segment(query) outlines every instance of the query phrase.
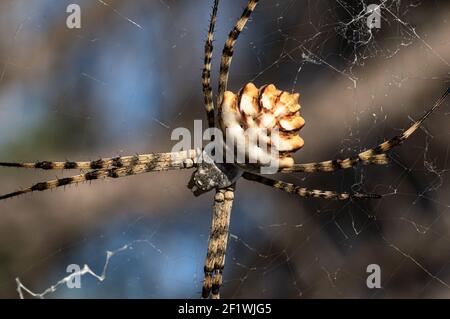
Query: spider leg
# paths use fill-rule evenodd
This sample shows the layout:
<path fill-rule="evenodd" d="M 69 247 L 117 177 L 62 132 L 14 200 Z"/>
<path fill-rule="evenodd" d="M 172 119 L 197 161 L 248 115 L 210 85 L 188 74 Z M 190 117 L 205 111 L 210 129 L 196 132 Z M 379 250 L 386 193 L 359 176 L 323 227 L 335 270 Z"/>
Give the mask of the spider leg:
<path fill-rule="evenodd" d="M 202 291 L 202 297 L 207 299 L 210 295 L 214 298 L 220 298 L 219 290 L 222 283 L 222 273 L 224 265 L 228 236 L 229 223 L 234 194 L 234 187 L 230 187 L 217 190 L 215 195 L 212 225 L 209 239 L 207 256 L 205 261 L 204 276 L 204 281 Z M 227 87 L 229 68 L 231 63 L 233 52 L 233 46 L 257 4 L 259 0 L 249 0 L 243 13 L 226 40 L 222 55 L 221 62 L 219 80 L 219 91 L 217 105 L 220 111 L 223 95 Z"/>
<path fill-rule="evenodd" d="M 320 172 L 330 172 L 341 169 L 345 169 L 353 167 L 360 163 L 367 165 L 373 164 L 380 165 L 384 165 L 389 163 L 389 159 L 386 154 L 378 154 L 367 156 L 366 151 L 365 151 L 355 156 L 342 159 L 338 159 L 312 163 L 296 164 L 292 167 L 288 168 L 284 168 L 279 171 L 282 173 L 303 172 L 307 173 Z"/>
<path fill-rule="evenodd" d="M 118 178 L 156 171 L 164 171 L 169 170 L 191 168 L 194 166 L 194 162 L 190 159 L 184 160 L 165 159 L 163 160 L 150 162 L 146 164 L 141 164 L 132 166 L 93 170 L 88 172 L 70 177 L 52 180 L 35 184 L 30 187 L 14 192 L 0 196 L 0 200 L 16 197 L 30 192 L 49 190 L 68 185 L 76 184 L 87 181 L 109 178 Z"/>
<path fill-rule="evenodd" d="M 204 279 L 202 291 L 202 298 L 210 298 L 210 294 L 213 299 L 220 299 L 220 288 L 222 284 L 222 274 L 224 266 L 229 232 L 230 219 L 234 195 L 235 186 L 234 185 L 224 189 L 218 190 L 214 198 L 214 202 L 212 224 L 208 241 L 208 246 L 207 255 L 205 260 L 204 273 Z"/>
<path fill-rule="evenodd" d="M 177 161 L 190 159 L 192 160 L 195 158 L 196 154 L 195 150 L 188 150 L 190 151 L 167 153 L 155 153 L 135 155 L 101 159 L 93 161 L 72 162 L 72 161 L 59 162 L 43 161 L 31 163 L 22 163 L 0 162 L 0 166 L 33 169 L 55 170 L 62 169 L 81 169 L 94 170 L 101 169 L 127 167 L 152 163 L 161 163 L 169 161 Z"/>
<path fill-rule="evenodd" d="M 232 61 L 233 52 L 233 48 L 235 43 L 248 20 L 250 16 L 254 10 L 259 0 L 249 0 L 246 7 L 243 12 L 241 16 L 230 33 L 225 43 L 221 59 L 219 81 L 219 86 L 217 106 L 220 109 L 222 103 L 224 92 L 226 91 L 227 87 L 229 73 L 229 69 Z"/>
<path fill-rule="evenodd" d="M 202 83 L 203 89 L 204 101 L 209 127 L 214 127 L 215 123 L 214 112 L 214 106 L 212 89 L 210 84 L 211 72 L 211 64 L 213 49 L 213 45 L 214 31 L 217 15 L 219 0 L 215 0 L 211 16 L 209 28 L 207 38 L 205 45 L 204 65 L 202 75 Z"/>
<path fill-rule="evenodd" d="M 393 148 L 400 145 L 412 135 L 423 123 L 444 101 L 450 92 L 450 86 L 445 92 L 423 116 L 400 135 L 398 135 L 384 142 L 373 148 L 364 151 L 355 156 L 344 159 L 338 159 L 315 163 L 297 164 L 290 168 L 283 169 L 280 171 L 285 173 L 296 172 L 304 172 L 308 173 L 322 171 L 328 172 L 353 167 L 359 163 L 368 164 L 375 164 L 382 165 L 388 163 L 388 159 L 385 153 L 389 151 Z"/>
<path fill-rule="evenodd" d="M 377 199 L 382 197 L 376 194 L 354 193 L 339 193 L 332 191 L 314 190 L 305 188 L 289 183 L 272 179 L 248 172 L 244 172 L 243 177 L 248 180 L 260 183 L 283 191 L 303 197 L 307 197 L 327 199 L 340 200 L 348 200 L 352 199 L 356 200 L 361 199 Z"/>

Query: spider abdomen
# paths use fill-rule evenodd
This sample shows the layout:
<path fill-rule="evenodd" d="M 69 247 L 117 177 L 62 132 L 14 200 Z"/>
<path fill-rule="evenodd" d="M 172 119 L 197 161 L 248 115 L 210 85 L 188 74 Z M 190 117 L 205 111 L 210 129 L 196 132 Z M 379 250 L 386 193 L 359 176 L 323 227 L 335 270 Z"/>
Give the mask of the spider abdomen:
<path fill-rule="evenodd" d="M 279 90 L 272 84 L 264 86 L 258 89 L 253 83 L 248 83 L 240 90 L 238 94 L 228 91 L 224 93 L 223 101 L 219 111 L 219 125 L 226 138 L 227 143 L 233 139 L 237 152 L 236 157 L 245 158 L 245 163 L 252 163 L 258 166 L 276 163 L 281 168 L 293 167 L 294 163 L 292 155 L 304 145 L 304 140 L 297 134 L 306 122 L 300 115 L 299 94 Z"/>

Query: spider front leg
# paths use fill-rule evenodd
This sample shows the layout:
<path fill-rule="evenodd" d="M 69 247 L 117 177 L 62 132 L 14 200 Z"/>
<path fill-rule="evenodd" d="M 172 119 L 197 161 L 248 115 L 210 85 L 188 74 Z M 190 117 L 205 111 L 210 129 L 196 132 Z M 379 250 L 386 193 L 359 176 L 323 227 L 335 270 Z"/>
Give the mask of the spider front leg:
<path fill-rule="evenodd" d="M 212 223 L 208 243 L 207 255 L 205 260 L 204 271 L 204 279 L 202 291 L 202 298 L 209 298 L 210 294 L 213 299 L 220 299 L 220 288 L 222 284 L 222 274 L 225 262 L 225 257 L 229 233 L 230 218 L 234 196 L 235 186 L 233 185 L 227 188 L 218 190 L 215 195 L 214 200 Z"/>
<path fill-rule="evenodd" d="M 195 165 L 194 161 L 196 153 L 194 149 L 189 151 L 186 151 L 170 153 L 162 153 L 148 154 L 145 160 L 126 166 L 92 170 L 88 172 L 70 177 L 52 180 L 35 184 L 30 187 L 14 192 L 0 196 L 0 200 L 15 197 L 32 192 L 49 190 L 64 186 L 81 183 L 82 182 L 108 178 L 120 178 L 128 176 L 151 172 L 193 168 Z"/>
<path fill-rule="evenodd" d="M 187 150 L 189 151 L 166 153 L 159 153 L 141 154 L 128 156 L 105 158 L 92 161 L 80 161 L 76 162 L 70 161 L 44 161 L 19 163 L 9 162 L 0 162 L 0 166 L 7 167 L 34 169 L 52 170 L 75 169 L 95 170 L 102 169 L 127 167 L 139 165 L 149 164 L 153 163 L 156 167 L 160 163 L 167 163 L 167 162 L 185 159 L 193 159 L 196 155 L 196 150 Z"/>
<path fill-rule="evenodd" d="M 204 103 L 207 116 L 208 122 L 209 127 L 214 127 L 215 123 L 215 115 L 212 89 L 210 84 L 211 74 L 211 65 L 213 49 L 214 30 L 217 16 L 217 12 L 219 3 L 219 0 L 214 0 L 213 10 L 211 15 L 208 33 L 207 38 L 205 45 L 204 60 L 204 65 L 202 75 L 202 82 L 204 99 Z"/>

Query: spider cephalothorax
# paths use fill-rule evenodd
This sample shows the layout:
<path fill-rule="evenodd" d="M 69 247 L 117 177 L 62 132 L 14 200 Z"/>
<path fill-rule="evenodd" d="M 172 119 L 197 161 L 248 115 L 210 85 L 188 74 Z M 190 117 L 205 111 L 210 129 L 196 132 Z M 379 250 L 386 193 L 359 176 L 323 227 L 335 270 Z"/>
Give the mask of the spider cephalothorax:
<path fill-rule="evenodd" d="M 190 188 L 196 197 L 215 188 L 222 189 L 233 185 L 242 175 L 243 171 L 236 165 L 229 163 L 215 163 L 212 157 L 211 157 L 204 151 L 199 151 L 199 155 L 195 160 L 197 168 L 192 175 L 187 187 Z"/>

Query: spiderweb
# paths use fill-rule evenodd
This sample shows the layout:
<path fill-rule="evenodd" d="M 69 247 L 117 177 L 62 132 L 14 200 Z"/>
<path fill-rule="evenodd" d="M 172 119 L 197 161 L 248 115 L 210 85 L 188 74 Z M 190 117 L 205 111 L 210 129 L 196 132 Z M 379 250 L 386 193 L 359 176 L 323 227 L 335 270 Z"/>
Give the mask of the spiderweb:
<path fill-rule="evenodd" d="M 200 80 L 203 46 L 211 1 L 77 1 L 82 11 L 82 29 L 70 30 L 65 26 L 67 1 L 3 1 L 0 6 L 0 160 L 82 160 L 117 155 L 169 151 L 174 144 L 169 135 L 175 127 L 193 128 L 193 119 L 204 119 Z M 384 196 L 379 201 L 335 202 L 302 199 L 249 182 L 239 181 L 235 197 L 222 294 L 226 297 L 280 298 L 351 297 L 391 298 L 396 297 L 448 297 L 450 289 L 449 188 L 450 113 L 447 102 L 404 145 L 389 154 L 391 163 L 384 167 L 365 166 L 334 173 L 282 175 L 276 177 L 314 189 L 375 192 Z M 271 82 L 283 90 L 301 92 L 302 115 L 308 124 L 300 131 L 306 146 L 295 155 L 298 163 L 344 158 L 398 134 L 420 116 L 449 85 L 450 44 L 448 30 L 450 7 L 443 1 L 260 1 L 250 24 L 236 44 L 229 89 L 235 91 L 251 80 L 258 86 Z M 147 298 L 197 298 L 201 290 L 211 213 L 212 193 L 194 199 L 186 187 L 190 172 L 168 172 L 100 182 L 25 197 L 0 203 L 0 297 L 90 298 L 95 297 Z M 220 5 L 213 67 L 216 75 L 222 43 L 245 3 L 224 2 Z M 55 173 L 0 169 L 0 194 L 37 181 L 54 178 Z M 381 266 L 381 288 L 369 289 L 366 283 L 370 263 Z M 368 28 L 368 5 L 380 4 L 381 28 Z M 80 274 L 80 289 L 66 286 Z M 68 265 L 79 265 L 79 271 L 67 272 Z M 70 176 L 72 172 L 56 172 L 56 176 Z"/>

